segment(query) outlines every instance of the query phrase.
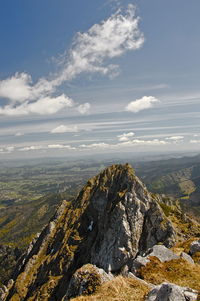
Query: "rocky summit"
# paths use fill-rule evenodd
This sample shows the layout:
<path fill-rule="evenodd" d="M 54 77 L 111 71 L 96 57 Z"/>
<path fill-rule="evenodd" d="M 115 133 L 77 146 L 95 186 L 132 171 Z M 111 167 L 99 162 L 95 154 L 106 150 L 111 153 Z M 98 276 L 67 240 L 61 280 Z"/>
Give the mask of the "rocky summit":
<path fill-rule="evenodd" d="M 102 269 L 108 275 L 130 274 L 134 272 L 134 261 L 136 257 L 142 256 L 155 245 L 161 244 L 169 248 L 174 245 L 176 237 L 175 231 L 170 221 L 164 213 L 159 204 L 159 198 L 150 194 L 144 185 L 136 176 L 133 169 L 128 163 L 124 165 L 114 165 L 106 169 L 98 175 L 90 179 L 73 201 L 64 200 L 49 223 L 30 245 L 26 253 L 20 258 L 13 275 L 13 280 L 9 280 L 9 285 L 2 290 L 1 299 L 6 301 L 39 300 L 68 300 L 67 295 L 72 286 L 72 278 L 76 271 L 87 264 L 92 264 L 97 269 Z"/>

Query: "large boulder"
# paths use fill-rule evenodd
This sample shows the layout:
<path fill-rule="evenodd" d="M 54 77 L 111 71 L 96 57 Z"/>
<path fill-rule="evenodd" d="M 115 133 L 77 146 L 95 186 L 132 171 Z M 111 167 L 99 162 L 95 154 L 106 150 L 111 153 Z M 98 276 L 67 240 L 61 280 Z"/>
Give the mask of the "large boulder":
<path fill-rule="evenodd" d="M 104 270 L 99 268 L 94 265 L 90 264 L 86 264 L 75 272 L 72 277 L 65 297 L 64 300 L 68 300 L 77 296 L 82 295 L 89 295 L 95 292 L 97 288 L 105 282 L 109 281 L 110 280 L 114 278 L 111 274 L 107 274 Z"/>
<path fill-rule="evenodd" d="M 155 245 L 154 247 L 149 250 L 146 257 L 148 258 L 154 256 L 158 258 L 161 262 L 164 262 L 169 261 L 174 259 L 178 259 L 181 257 L 177 255 L 169 249 L 167 248 L 163 245 Z"/>
<path fill-rule="evenodd" d="M 149 292 L 147 296 L 146 301 L 196 301 L 198 297 L 198 292 L 189 288 L 185 287 L 182 287 L 174 284 L 168 283 L 164 283 L 155 287 Z"/>
<path fill-rule="evenodd" d="M 135 275 L 138 275 L 139 270 L 143 267 L 146 266 L 147 263 L 150 262 L 150 257 L 156 257 L 162 262 L 169 261 L 174 259 L 178 259 L 181 257 L 177 255 L 169 249 L 164 246 L 165 245 L 155 245 L 146 252 L 145 256 L 137 256 L 135 260 L 133 262 L 131 270 Z M 190 257 L 189 254 L 188 256 Z"/>

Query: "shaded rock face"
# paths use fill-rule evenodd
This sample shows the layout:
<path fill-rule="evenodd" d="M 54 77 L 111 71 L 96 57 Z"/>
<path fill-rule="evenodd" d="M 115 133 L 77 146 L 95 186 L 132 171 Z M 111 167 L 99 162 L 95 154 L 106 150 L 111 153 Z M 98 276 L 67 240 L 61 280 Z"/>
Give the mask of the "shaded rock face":
<path fill-rule="evenodd" d="M 88 181 L 75 200 L 71 202 L 64 201 L 57 211 L 55 215 L 47 226 L 36 240 L 30 247 L 28 251 L 21 260 L 14 274 L 14 283 L 5 300 L 61 300 L 66 293 L 72 276 L 75 271 L 87 263 L 93 264 L 107 272 L 119 273 L 130 270 L 134 258 L 139 254 L 143 254 L 156 243 L 161 242 L 168 247 L 172 246 L 175 240 L 175 233 L 171 224 L 164 214 L 156 200 L 152 198 L 146 188 L 142 183 L 135 175 L 131 166 L 127 164 L 125 165 L 114 165 L 106 169 L 97 176 Z"/>
<path fill-rule="evenodd" d="M 0 248 L 0 285 L 5 284 L 10 278 L 12 274 L 12 270 L 13 270 L 20 256 L 22 255 L 20 250 L 18 248 L 14 248 L 9 246 L 3 245 L 1 243 Z"/>
<path fill-rule="evenodd" d="M 150 291 L 146 299 L 146 301 L 196 301 L 198 297 L 198 292 L 189 288 L 179 286 L 174 284 L 168 283 L 164 283 L 162 284 L 157 286 Z"/>

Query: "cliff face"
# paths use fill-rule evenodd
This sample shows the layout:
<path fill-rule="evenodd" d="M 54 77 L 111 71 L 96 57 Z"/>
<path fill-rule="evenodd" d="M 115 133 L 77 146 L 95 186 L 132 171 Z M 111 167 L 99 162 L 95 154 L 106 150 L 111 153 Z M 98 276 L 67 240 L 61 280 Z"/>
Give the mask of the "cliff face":
<path fill-rule="evenodd" d="M 118 274 L 125 269 L 131 271 L 133 259 L 139 254 L 143 254 L 147 249 L 160 242 L 168 247 L 173 245 L 175 238 L 175 232 L 170 222 L 164 214 L 157 201 L 149 193 L 145 187 L 135 175 L 133 170 L 129 164 L 124 165 L 115 165 L 108 168 L 94 178 L 90 179 L 74 201 L 70 202 L 64 201 L 57 211 L 55 215 L 36 240 L 30 246 L 27 252 L 18 265 L 14 274 L 14 282 L 11 282 L 8 292 L 5 292 L 4 300 L 61 300 L 66 293 L 72 274 L 79 268 L 87 263 L 92 263 L 106 271 Z"/>

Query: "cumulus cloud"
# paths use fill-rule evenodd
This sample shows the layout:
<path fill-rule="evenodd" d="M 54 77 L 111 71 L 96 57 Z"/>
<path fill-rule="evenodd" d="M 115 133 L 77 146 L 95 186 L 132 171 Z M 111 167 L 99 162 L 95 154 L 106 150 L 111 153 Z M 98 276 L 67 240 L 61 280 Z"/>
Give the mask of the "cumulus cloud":
<path fill-rule="evenodd" d="M 62 95 L 55 97 L 47 97 L 49 96 L 36 100 L 38 101 L 30 102 L 26 101 L 23 103 L 17 106 L 7 105 L 2 108 L 1 106 L 0 109 L 0 114 L 5 115 L 12 116 L 23 115 L 27 115 L 31 113 L 39 114 L 41 115 L 45 114 L 47 115 L 54 114 L 60 111 L 60 110 L 68 108 L 73 107 L 74 103 L 73 100 L 63 94 Z"/>
<path fill-rule="evenodd" d="M 118 74 L 118 69 L 116 65 L 106 63 L 108 59 L 112 59 L 120 56 L 126 52 L 136 50 L 142 47 L 145 38 L 139 29 L 139 19 L 135 13 L 135 7 L 130 4 L 124 13 L 119 10 L 107 19 L 98 24 L 93 25 L 87 32 L 77 34 L 74 39 L 71 49 L 64 54 L 62 58 L 62 67 L 59 72 L 53 75 L 49 79 L 45 78 L 41 78 L 34 84 L 30 75 L 26 73 L 17 73 L 11 77 L 0 81 L 0 97 L 8 99 L 9 103 L 5 106 L 0 108 L 0 114 L 13 116 L 14 115 L 39 114 L 54 114 L 63 109 L 69 106 L 69 97 L 61 95 L 59 96 L 54 96 L 57 88 L 65 82 L 72 80 L 82 73 L 93 73 L 98 72 L 104 75 L 109 75 L 114 76 Z M 89 103 L 77 106 L 77 111 L 82 114 L 87 113 L 90 107 Z"/>
<path fill-rule="evenodd" d="M 88 114 L 90 110 L 90 106 L 91 107 L 89 103 L 85 103 L 80 105 L 77 107 L 78 112 L 83 115 L 86 114 Z"/>
<path fill-rule="evenodd" d="M 151 108 L 155 105 L 154 104 L 159 102 L 160 101 L 156 98 L 152 96 L 145 96 L 139 99 L 134 100 L 136 101 L 131 101 L 125 108 L 125 110 L 131 112 L 136 113 L 142 110 Z"/>
<path fill-rule="evenodd" d="M 51 133 L 61 133 L 74 132 L 78 132 L 78 127 L 75 125 L 71 126 L 61 125 L 51 130 Z"/>
<path fill-rule="evenodd" d="M 119 141 L 124 142 L 125 141 L 129 141 L 135 134 L 132 132 L 128 132 L 130 133 L 123 133 L 122 135 L 118 135 L 117 137 Z"/>
<path fill-rule="evenodd" d="M 10 77 L 10 78 L 0 81 L 0 97 L 5 98 L 7 98 L 14 102 L 17 101 L 22 102 L 30 97 L 31 93 L 31 88 L 30 86 L 31 82 L 31 76 L 25 73 L 18 74 L 20 73 L 16 73 L 15 75 Z"/>

